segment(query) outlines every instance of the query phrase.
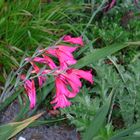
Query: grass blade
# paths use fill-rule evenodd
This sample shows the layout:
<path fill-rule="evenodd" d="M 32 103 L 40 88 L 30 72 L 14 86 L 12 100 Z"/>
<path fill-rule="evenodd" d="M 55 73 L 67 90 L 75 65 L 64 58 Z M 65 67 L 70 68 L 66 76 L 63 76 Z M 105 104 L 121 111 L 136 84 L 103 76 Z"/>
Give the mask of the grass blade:
<path fill-rule="evenodd" d="M 126 44 L 112 44 L 114 45 L 110 45 L 110 46 L 99 49 L 96 49 L 95 51 L 84 57 L 79 60 L 76 65 L 73 66 L 76 68 L 81 68 L 87 65 L 97 61 L 100 59 L 110 55 L 130 45 Z"/>
<path fill-rule="evenodd" d="M 120 132 L 119 132 L 109 140 L 118 140 L 119 138 L 119 140 L 124 138 L 125 140 L 126 136 L 131 135 L 135 132 L 139 130 L 140 130 L 140 123 L 139 123 L 137 124 L 136 124 L 125 130 L 123 130 Z M 139 138 L 140 140 L 140 135 Z"/>

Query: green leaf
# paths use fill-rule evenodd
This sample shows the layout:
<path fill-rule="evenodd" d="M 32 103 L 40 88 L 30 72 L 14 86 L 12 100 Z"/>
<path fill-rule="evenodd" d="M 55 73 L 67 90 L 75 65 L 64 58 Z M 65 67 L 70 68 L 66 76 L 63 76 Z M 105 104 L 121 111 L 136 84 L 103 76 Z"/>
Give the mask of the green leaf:
<path fill-rule="evenodd" d="M 57 119 L 43 120 L 37 120 L 30 124 L 29 127 L 34 127 L 47 124 L 56 123 L 57 122 L 66 120 L 68 118 L 57 118 Z"/>
<path fill-rule="evenodd" d="M 11 96 L 7 98 L 4 102 L 0 104 L 0 111 L 1 111 L 6 107 L 17 98 L 17 97 L 23 90 L 23 89 L 16 92 Z"/>
<path fill-rule="evenodd" d="M 97 61 L 100 59 L 108 56 L 128 46 L 129 46 L 129 45 L 125 43 L 126 44 L 114 44 L 107 47 L 106 47 L 99 49 L 95 49 L 95 51 L 94 51 L 88 55 L 82 58 L 78 61 L 76 65 L 73 66 L 76 68 L 81 68 L 87 65 Z"/>
<path fill-rule="evenodd" d="M 0 0 L 0 9 L 4 4 L 4 0 Z"/>
<path fill-rule="evenodd" d="M 126 136 L 128 137 L 119 138 L 119 140 L 140 140 L 140 136 Z M 117 138 L 117 140 L 118 140 L 118 139 Z"/>
<path fill-rule="evenodd" d="M 1 140 L 7 140 L 11 138 L 24 129 L 30 124 L 40 117 L 43 113 L 39 113 L 41 114 L 38 114 L 23 121 L 19 122 L 15 122 L 9 123 L 5 125 L 0 126 L 0 136 Z"/>
<path fill-rule="evenodd" d="M 114 89 L 112 89 L 112 91 L 109 98 L 108 98 L 106 102 L 100 109 L 95 116 L 89 127 L 86 131 L 83 137 L 83 140 L 92 140 L 94 136 L 95 137 L 96 136 L 103 125 L 103 123 L 104 123 L 108 112 L 110 107 L 111 100 L 113 96 L 114 92 L 113 93 Z"/>
<path fill-rule="evenodd" d="M 109 140 L 119 140 L 124 139 L 129 135 L 131 135 L 135 132 L 139 130 L 140 130 L 140 123 L 136 124 L 127 129 L 122 131 L 118 133 Z M 140 135 L 139 138 L 140 140 Z M 137 135 L 137 137 L 138 137 L 138 136 Z M 128 140 L 129 140 L 129 139 L 128 138 Z M 135 139 L 134 138 L 134 140 L 135 140 Z"/>

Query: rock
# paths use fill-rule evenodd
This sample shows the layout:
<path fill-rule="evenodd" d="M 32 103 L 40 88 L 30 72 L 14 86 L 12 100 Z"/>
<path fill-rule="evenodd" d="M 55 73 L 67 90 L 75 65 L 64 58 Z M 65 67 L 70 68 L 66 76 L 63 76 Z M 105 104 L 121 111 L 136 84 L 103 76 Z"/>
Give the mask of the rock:
<path fill-rule="evenodd" d="M 23 137 L 21 136 L 17 139 L 20 140 L 27 140 Z"/>

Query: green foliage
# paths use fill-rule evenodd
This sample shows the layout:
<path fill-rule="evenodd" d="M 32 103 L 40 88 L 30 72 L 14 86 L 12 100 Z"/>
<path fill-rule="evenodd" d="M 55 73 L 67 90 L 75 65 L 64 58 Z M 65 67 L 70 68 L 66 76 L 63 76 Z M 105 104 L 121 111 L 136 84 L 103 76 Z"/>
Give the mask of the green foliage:
<path fill-rule="evenodd" d="M 130 46 L 126 43 L 122 43 L 124 44 L 115 44 L 105 47 L 101 49 L 95 49 L 92 53 L 88 54 L 84 57 L 79 60 L 75 66 L 75 67 L 80 68 L 92 63 L 93 63 L 99 60 L 100 59 L 110 55 L 124 48 Z"/>
<path fill-rule="evenodd" d="M 75 55 L 79 62 L 74 67 L 79 68 L 90 65 L 93 69 L 95 83 L 90 87 L 88 83 L 84 83 L 83 87 L 78 95 L 72 100 L 72 106 L 65 109 L 61 109 L 62 114 L 66 115 L 72 125 L 76 126 L 77 131 L 80 131 L 82 135 L 85 139 L 104 140 L 128 140 L 139 139 L 140 124 L 139 126 L 140 118 L 140 68 L 140 64 L 139 59 L 140 55 L 139 48 L 132 48 L 132 46 L 139 46 L 140 30 L 139 9 L 134 5 L 133 1 L 127 0 L 124 1 L 118 0 L 114 8 L 105 13 L 102 10 L 106 1 L 98 0 L 80 0 L 64 1 L 66 0 L 53 1 L 50 3 L 42 3 L 41 0 L 19 0 L 15 1 L 7 0 L 8 1 L 1 0 L 0 3 L 0 77 L 0 83 L 4 83 L 4 79 L 10 80 L 7 76 L 10 70 L 15 70 L 22 65 L 19 64 L 24 53 L 27 56 L 33 54 L 37 46 L 45 48 L 53 44 L 61 37 L 66 34 L 71 34 L 77 36 L 82 34 L 85 42 L 85 47 L 81 48 Z M 35 109 L 29 112 L 29 103 L 26 97 L 26 106 L 23 106 L 22 98 L 20 94 L 22 90 L 19 91 L 14 94 L 11 92 L 13 89 L 12 85 L 15 81 L 13 78 L 11 83 L 10 81 L 4 96 L 8 98 L 0 105 L 0 110 L 2 110 L 18 97 L 21 106 L 21 110 L 15 120 L 19 120 L 28 114 L 30 116 L 35 114 L 45 100 L 47 105 L 49 99 L 46 100 L 53 87 L 52 83 L 43 88 L 43 90 L 39 90 L 37 105 Z M 122 130 L 114 124 L 118 118 L 121 119 Z M 35 125 L 44 124 L 48 122 L 44 120 L 36 123 Z M 113 91 L 114 95 L 110 101 L 108 101 L 109 96 Z M 20 82 L 17 78 L 14 87 Z M 107 56 L 109 59 L 100 60 Z M 117 53 L 120 49 L 124 50 L 119 53 Z M 115 57 L 109 56 L 116 53 Z M 12 77 L 20 73 L 16 72 Z M 105 106 L 108 102 L 110 106 Z M 123 49 L 128 46 L 130 47 L 126 49 Z M 27 74 L 31 74 L 29 70 Z M 41 92 L 43 96 L 39 96 Z M 115 130 L 119 128 L 119 132 Z M 128 128 L 125 130 L 122 128 Z M 13 132 L 14 129 L 10 131 Z"/>
<path fill-rule="evenodd" d="M 108 113 L 110 106 L 112 98 L 114 93 L 111 93 L 108 98 L 108 100 L 106 100 L 105 104 L 99 109 L 94 118 L 91 122 L 83 137 L 83 140 L 86 140 L 93 139 L 97 136 L 95 135 L 98 135 L 99 131 L 102 127 L 106 119 L 106 117 Z"/>
<path fill-rule="evenodd" d="M 140 84 L 139 86 L 140 78 L 140 63 L 138 59 L 135 63 L 129 64 L 128 69 L 129 70 L 122 71 L 124 70 L 120 69 L 123 74 L 123 76 L 126 82 L 127 90 L 126 89 L 125 87 L 121 88 L 119 96 L 118 95 L 120 106 L 121 112 L 126 126 L 130 126 L 134 123 L 140 121 L 140 113 L 139 109 L 140 105 Z"/>
<path fill-rule="evenodd" d="M 139 92 L 140 88 L 139 84 L 140 76 L 140 64 L 138 59 L 135 63 L 129 64 L 127 67 L 114 63 L 117 62 L 117 57 L 116 59 L 108 57 L 113 61 L 104 60 L 100 61 L 96 64 L 94 63 L 93 67 L 96 73 L 96 75 L 94 79 L 95 83 L 94 82 L 94 87 L 87 88 L 87 87 L 82 88 L 81 92 L 80 93 L 76 98 L 72 100 L 73 104 L 72 106 L 61 110 L 64 115 L 65 113 L 68 119 L 69 119 L 71 123 L 75 125 L 78 131 L 82 131 L 82 133 L 84 133 L 86 129 L 87 130 L 91 123 L 91 120 L 94 119 L 102 104 L 104 105 L 108 99 L 108 96 L 113 88 L 116 87 L 114 100 L 112 100 L 112 104 L 109 112 L 108 113 L 108 117 L 105 122 L 107 122 L 100 129 L 95 139 L 108 139 L 115 134 L 113 134 L 113 127 L 115 128 L 111 122 L 115 119 L 123 117 L 122 118 L 126 126 L 122 126 L 128 128 L 134 124 L 139 122 L 140 116 L 139 108 L 140 106 L 139 102 L 140 98 Z M 107 126 L 111 126 L 110 127 L 109 134 L 107 132 Z M 139 129 L 139 124 L 135 131 L 132 129 L 134 132 Z M 118 106 L 118 109 L 117 109 L 113 106 Z M 133 137 L 137 137 L 139 136 L 135 136 Z M 101 133 L 104 132 L 106 133 Z"/>
<path fill-rule="evenodd" d="M 100 100 L 98 99 L 94 100 L 93 98 L 91 99 L 88 93 L 89 93 L 89 90 L 85 87 L 83 87 L 81 91 L 72 101 L 73 105 L 70 107 L 63 109 L 61 109 L 62 113 L 62 114 L 66 114 L 67 118 L 71 120 L 71 124 L 77 125 L 76 126 L 77 130 L 80 131 L 85 131 L 85 129 L 89 126 L 90 122 L 94 117 L 96 113 L 99 108 L 100 104 Z"/>
<path fill-rule="evenodd" d="M 121 80 L 119 78 L 118 72 L 117 74 L 113 66 L 109 64 L 106 64 L 105 63 L 103 60 L 100 60 L 100 61 L 92 66 L 95 69 L 97 76 L 95 76 L 95 81 L 94 88 L 92 90 L 98 95 L 99 95 L 103 102 L 107 99 L 109 91 L 113 88 L 116 87 L 118 87 L 121 82 Z M 107 63 L 108 62 L 106 59 L 106 63 Z"/>
<path fill-rule="evenodd" d="M 110 140 L 119 140 L 117 139 L 122 140 L 138 140 L 140 137 L 139 133 L 140 131 L 140 124 L 138 123 L 136 124 L 135 124 L 128 128 L 129 129 L 121 130 L 121 131 L 116 133 L 115 135 L 110 138 Z"/>
<path fill-rule="evenodd" d="M 90 88 L 84 87 L 82 89 L 78 95 L 73 99 L 72 98 L 73 105 L 67 108 L 63 109 L 61 109 L 62 113 L 66 115 L 72 124 L 76 125 L 77 130 L 80 131 L 85 132 L 85 131 L 89 126 L 91 122 L 91 119 L 92 121 L 99 110 L 101 105 L 106 103 L 108 100 L 108 96 L 113 88 L 119 86 L 117 85 L 121 82 L 120 81 L 119 77 L 112 65 L 108 65 L 103 62 L 105 61 L 99 61 L 98 63 L 94 63 L 93 67 L 96 71 L 96 75 L 98 75 L 94 77 L 94 86 Z M 105 131 L 105 132 L 107 136 L 107 129 L 109 125 L 108 123 L 106 127 L 104 126 L 102 131 L 101 129 L 101 133 Z M 110 129 L 111 131 L 111 126 Z"/>

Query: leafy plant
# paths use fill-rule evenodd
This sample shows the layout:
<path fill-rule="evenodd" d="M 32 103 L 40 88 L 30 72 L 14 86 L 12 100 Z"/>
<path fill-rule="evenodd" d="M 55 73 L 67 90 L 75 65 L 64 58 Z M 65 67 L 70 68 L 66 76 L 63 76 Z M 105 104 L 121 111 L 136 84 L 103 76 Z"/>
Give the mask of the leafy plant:
<path fill-rule="evenodd" d="M 49 3 L 38 0 L 30 1 L 25 0 L 25 1 L 20 0 L 14 1 L 6 0 L 8 1 L 1 0 L 0 3 L 0 55 L 0 93 L 3 91 L 0 95 L 0 111 L 6 108 L 11 102 L 17 98 L 19 100 L 21 107 L 20 111 L 16 118 L 16 121 L 22 120 L 26 116 L 31 117 L 40 107 L 48 105 L 49 99 L 49 95 L 53 89 L 52 79 L 47 79 L 50 81 L 42 89 L 38 89 L 37 106 L 31 111 L 29 111 L 29 102 L 27 97 L 22 95 L 23 91 L 19 77 L 24 69 L 28 69 L 27 63 L 23 66 L 24 58 L 21 63 L 20 62 L 24 52 L 26 56 L 36 56 L 36 52 L 34 53 L 37 45 L 42 48 L 46 48 L 54 45 L 56 40 L 66 34 L 70 34 L 74 36 L 82 35 L 85 42 L 85 47 L 79 49 L 75 54 L 75 55 L 78 60 L 77 64 L 71 67 L 78 68 L 85 67 L 86 70 L 88 66 L 92 67 L 94 75 L 94 86 L 89 86 L 88 83 L 84 83 L 83 87 L 76 98 L 72 99 L 72 106 L 65 109 L 61 109 L 61 113 L 67 117 L 71 124 L 76 126 L 78 132 L 79 130 L 84 140 L 94 139 L 95 140 L 127 140 L 140 139 L 139 135 L 140 127 L 140 113 L 139 109 L 140 105 L 139 101 L 140 99 L 140 85 L 139 87 L 140 77 L 139 48 L 133 47 L 140 45 L 139 39 L 140 35 L 139 28 L 140 23 L 139 18 L 139 11 L 137 5 L 135 5 L 133 1 L 124 0 L 126 1 L 117 0 L 113 8 L 106 12 L 103 10 L 107 3 L 107 0 L 102 1 L 96 0 L 91 1 L 87 0 L 66 1 L 62 0 L 56 1 Z M 11 123 L 4 126 L 0 126 L 0 131 L 4 133 L 0 133 L 1 137 L 10 138 L 17 133 L 26 127 L 42 125 L 49 122 L 48 120 L 38 121 L 30 125 L 24 121 L 15 123 Z M 56 121 L 63 120 L 67 118 L 62 118 L 54 120 Z M 31 69 L 29 70 L 26 79 L 30 75 Z M 7 76 L 11 69 L 13 70 L 9 76 Z M 26 105 L 24 105 L 23 97 L 26 101 Z M 2 86 L 6 79 L 5 87 Z M 21 128 L 15 131 L 15 127 Z M 118 126 L 118 120 L 121 127 Z M 115 57 L 111 56 L 115 53 Z M 5 134 L 5 127 L 7 131 Z M 122 48 L 122 51 L 118 53 Z M 110 95 L 112 95 L 110 100 Z"/>
<path fill-rule="evenodd" d="M 98 110 L 100 106 L 100 100 L 98 98 L 95 100 L 89 96 L 89 92 L 88 88 L 84 87 L 83 87 L 79 94 L 72 100 L 72 106 L 64 109 L 61 109 L 62 114 L 66 114 L 67 117 L 70 121 L 70 123 L 76 125 L 77 130 L 80 131 L 85 131 L 88 126 L 89 126 L 91 121 L 94 117 Z M 91 94 L 93 94 L 92 92 Z"/>
<path fill-rule="evenodd" d="M 118 133 L 117 131 L 113 132 L 113 128 L 118 129 L 114 124 L 113 120 L 121 118 L 125 123 L 125 127 L 128 128 L 128 133 L 131 136 L 126 137 L 126 139 L 130 137 L 136 132 L 139 131 L 140 126 L 139 125 L 139 83 L 140 75 L 139 71 L 140 65 L 138 59 L 135 63 L 129 64 L 129 66 L 125 68 L 122 65 L 116 64 L 116 59 L 109 57 L 109 61 L 107 60 L 101 61 L 101 59 L 98 63 L 94 63 L 93 68 L 95 69 L 96 73 L 94 86 L 93 88 L 89 88 L 85 87 L 81 90 L 81 94 L 79 94 L 73 101 L 72 99 L 73 104 L 71 107 L 64 109 L 61 110 L 62 114 L 66 114 L 67 118 L 70 120 L 71 124 L 75 125 L 78 131 L 82 131 L 82 135 L 83 134 L 85 133 L 84 139 L 93 135 L 93 129 L 91 130 L 92 132 L 90 132 L 89 127 L 93 118 L 93 121 L 95 117 L 100 109 L 101 104 L 105 104 L 108 99 L 109 92 L 115 87 L 116 87 L 114 99 L 113 99 L 110 107 L 110 111 L 108 112 L 108 116 L 105 120 L 105 122 L 103 126 L 102 126 L 94 139 L 109 139 L 113 140 L 117 135 L 118 140 L 119 139 L 123 138 L 119 135 L 120 131 Z M 134 124 L 134 129 L 129 130 L 129 126 L 133 126 Z M 139 136 L 134 134 L 135 135 L 131 137 L 133 138 L 139 138 Z M 123 128 L 124 126 L 123 122 L 120 122 L 122 126 Z M 90 127 L 95 127 L 96 130 L 97 125 L 94 125 Z M 137 126 L 135 130 L 135 123 L 138 123 L 136 124 Z M 125 132 L 125 130 L 122 130 L 122 133 Z M 124 139 L 127 134 L 124 134 Z M 92 123 L 96 123 L 96 120 L 95 122 Z"/>
<path fill-rule="evenodd" d="M 66 115 L 72 124 L 76 125 L 77 130 L 80 131 L 85 132 L 85 131 L 89 126 L 97 113 L 99 111 L 100 107 L 103 103 L 103 106 L 108 100 L 108 96 L 111 90 L 119 85 L 120 80 L 117 73 L 116 73 L 114 68 L 110 65 L 104 64 L 104 61 L 100 61 L 96 64 L 94 63 L 93 67 L 96 71 L 96 75 L 98 75 L 94 77 L 94 87 L 90 88 L 86 87 L 83 87 L 77 97 L 72 100 L 73 104 L 73 105 L 67 108 L 63 109 L 61 109 L 62 113 L 62 114 L 66 114 Z M 110 119 L 109 117 L 109 121 L 110 123 Z"/>
<path fill-rule="evenodd" d="M 139 109 L 140 105 L 139 103 L 140 97 L 139 92 L 140 88 L 139 84 L 140 80 L 140 72 L 139 74 L 140 68 L 140 64 L 138 59 L 136 62 L 128 65 L 128 70 L 124 70 L 124 71 L 119 67 L 120 70 L 123 75 L 124 78 L 126 82 L 127 88 L 128 89 L 127 91 L 125 87 L 120 90 L 120 93 L 118 97 L 119 99 L 120 107 L 123 118 L 127 127 L 132 125 L 133 123 L 138 122 L 139 122 L 140 118 L 140 114 Z"/>

